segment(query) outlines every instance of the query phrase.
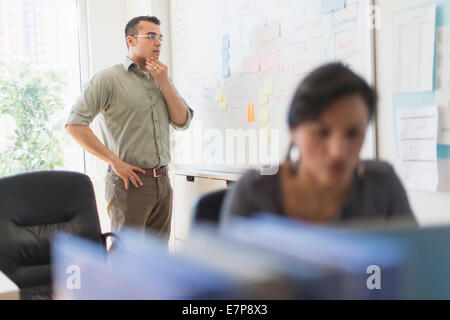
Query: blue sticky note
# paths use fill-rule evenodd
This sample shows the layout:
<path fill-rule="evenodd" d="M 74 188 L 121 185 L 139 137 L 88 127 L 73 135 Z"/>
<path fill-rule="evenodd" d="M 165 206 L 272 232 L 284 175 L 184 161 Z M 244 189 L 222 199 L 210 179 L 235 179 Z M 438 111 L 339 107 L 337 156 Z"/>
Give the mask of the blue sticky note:
<path fill-rule="evenodd" d="M 223 50 L 222 53 L 222 60 L 224 61 L 228 61 L 230 58 L 230 54 L 228 48 L 227 50 Z"/>
<path fill-rule="evenodd" d="M 222 67 L 222 77 L 225 78 L 229 77 L 230 75 L 230 68 L 229 63 L 224 61 Z"/>
<path fill-rule="evenodd" d="M 229 54 L 229 50 L 228 49 L 222 51 L 222 74 L 223 78 L 226 78 L 230 76 L 230 72 L 229 59 L 230 58 Z"/>
<path fill-rule="evenodd" d="M 222 50 L 226 50 L 230 48 L 230 44 L 229 35 L 227 34 L 222 36 Z"/>
<path fill-rule="evenodd" d="M 321 14 L 327 14 L 341 10 L 345 8 L 346 4 L 346 0 L 322 0 L 321 9 Z"/>

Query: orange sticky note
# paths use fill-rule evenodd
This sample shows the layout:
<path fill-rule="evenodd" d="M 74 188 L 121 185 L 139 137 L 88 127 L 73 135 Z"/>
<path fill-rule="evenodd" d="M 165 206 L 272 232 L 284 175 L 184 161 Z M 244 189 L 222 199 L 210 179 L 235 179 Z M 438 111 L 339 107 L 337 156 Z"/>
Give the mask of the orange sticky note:
<path fill-rule="evenodd" d="M 253 122 L 255 121 L 255 117 L 254 104 L 249 104 L 248 107 L 248 122 Z"/>

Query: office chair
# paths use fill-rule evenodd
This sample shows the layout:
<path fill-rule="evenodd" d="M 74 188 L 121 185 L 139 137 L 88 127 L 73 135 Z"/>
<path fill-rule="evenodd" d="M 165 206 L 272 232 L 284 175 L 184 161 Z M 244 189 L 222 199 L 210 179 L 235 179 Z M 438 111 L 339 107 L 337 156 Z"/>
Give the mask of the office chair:
<path fill-rule="evenodd" d="M 226 193 L 227 189 L 222 190 L 214 191 L 198 197 L 194 203 L 193 208 L 193 223 L 205 223 L 217 227 L 219 226 L 220 216 L 220 211 L 223 200 Z"/>
<path fill-rule="evenodd" d="M 101 234 L 99 221 L 93 187 L 89 177 L 80 173 L 60 171 L 39 171 L 0 178 L 0 269 L 21 289 L 21 299 L 51 299 L 52 286 L 51 281 L 51 272 L 50 241 L 55 232 L 66 232 L 98 243 L 105 247 L 106 258 L 106 239 L 112 233 Z"/>

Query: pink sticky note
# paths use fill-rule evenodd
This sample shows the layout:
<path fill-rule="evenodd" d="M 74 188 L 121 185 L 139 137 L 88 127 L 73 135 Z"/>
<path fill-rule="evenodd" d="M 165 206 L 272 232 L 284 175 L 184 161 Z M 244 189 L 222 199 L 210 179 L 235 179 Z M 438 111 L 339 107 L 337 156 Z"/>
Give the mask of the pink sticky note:
<path fill-rule="evenodd" d="M 280 27 L 280 22 L 278 21 L 274 21 L 269 25 L 269 29 L 268 31 L 270 39 L 273 39 L 281 36 Z"/>
<path fill-rule="evenodd" d="M 260 62 L 259 57 L 248 57 L 244 59 L 243 66 L 243 72 L 246 73 L 256 73 L 260 71 Z"/>
<path fill-rule="evenodd" d="M 278 51 L 274 51 L 267 54 L 261 56 L 261 60 L 260 69 L 261 72 L 265 72 L 270 70 L 275 66 L 279 63 L 278 62 L 279 56 Z"/>

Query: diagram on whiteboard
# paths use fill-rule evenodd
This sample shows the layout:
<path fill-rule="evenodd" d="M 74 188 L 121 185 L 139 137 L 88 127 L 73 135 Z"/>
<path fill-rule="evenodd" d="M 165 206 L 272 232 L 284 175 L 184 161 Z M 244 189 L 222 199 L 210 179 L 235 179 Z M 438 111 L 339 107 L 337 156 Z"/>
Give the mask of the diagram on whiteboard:
<path fill-rule="evenodd" d="M 191 144 L 200 139 L 204 145 L 199 147 L 190 146 L 194 153 L 193 163 L 204 164 L 198 156 L 208 148 L 207 144 L 220 135 L 226 140 L 228 130 L 255 130 L 257 141 L 262 140 L 268 144 L 279 144 L 275 151 L 279 160 L 284 158 L 290 140 L 286 120 L 291 98 L 300 81 L 315 68 L 327 62 L 341 61 L 372 83 L 372 31 L 367 24 L 370 12 L 369 1 L 359 1 L 281 0 L 277 1 L 263 0 L 232 0 L 228 1 L 212 0 L 173 0 L 171 7 L 172 15 L 171 28 L 173 81 L 181 94 L 195 111 L 195 115 L 191 131 L 196 131 L 195 124 L 203 131 L 210 129 L 213 134 L 197 136 Z M 226 162 L 227 141 L 223 141 L 224 150 L 210 150 L 206 163 L 220 167 L 250 167 L 258 164 L 258 159 L 252 159 L 251 152 L 247 152 L 244 163 Z M 368 150 L 373 148 L 373 138 L 368 134 Z M 247 143 L 251 143 L 252 135 L 246 134 Z"/>

